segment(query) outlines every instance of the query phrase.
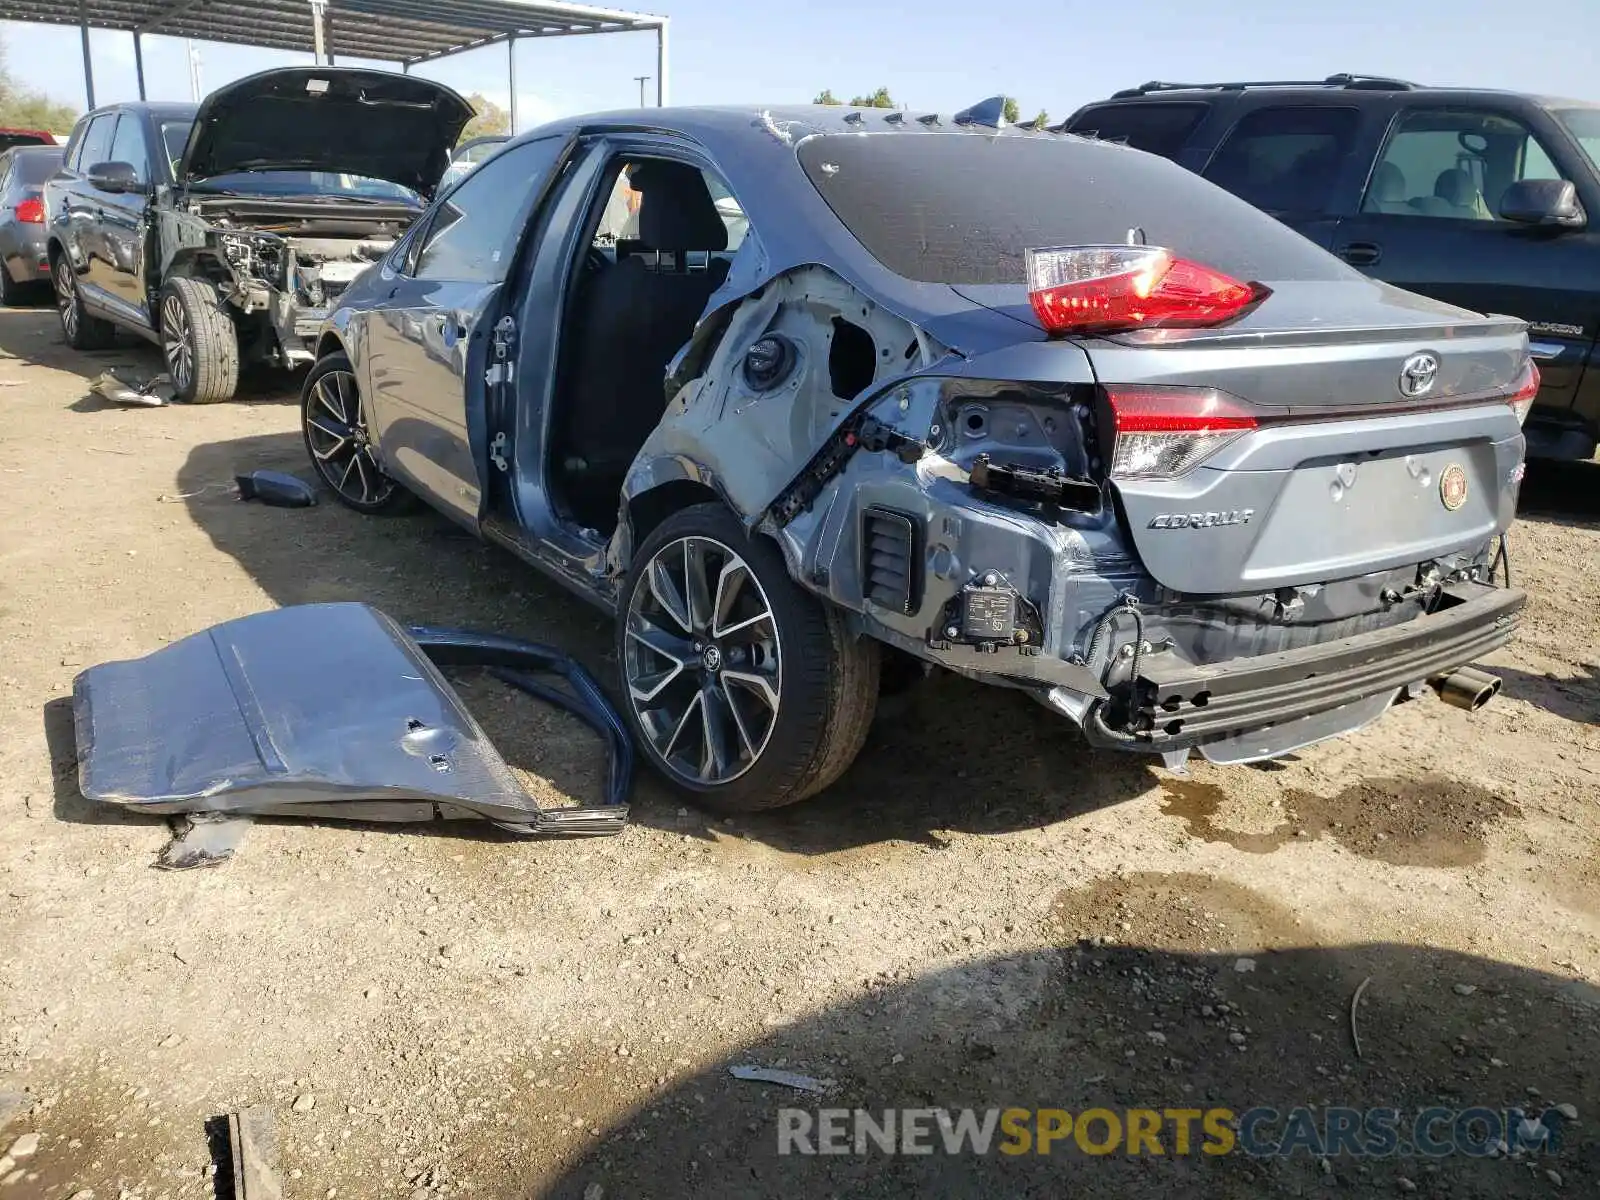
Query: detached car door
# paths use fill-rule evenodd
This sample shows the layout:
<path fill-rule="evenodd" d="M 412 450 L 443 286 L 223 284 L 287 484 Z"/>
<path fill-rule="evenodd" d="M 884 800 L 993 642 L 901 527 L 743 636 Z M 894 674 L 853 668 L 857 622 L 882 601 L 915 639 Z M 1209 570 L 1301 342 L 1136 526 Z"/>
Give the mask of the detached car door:
<path fill-rule="evenodd" d="M 367 393 L 371 400 L 371 418 L 386 470 L 461 522 L 476 524 L 482 488 L 468 430 L 467 395 L 481 391 L 493 336 L 489 319 L 534 204 L 566 152 L 567 139 L 553 136 L 514 146 L 487 162 L 439 200 L 420 221 L 397 265 L 387 269 L 391 286 L 387 301 L 372 312 L 367 327 Z"/>
<path fill-rule="evenodd" d="M 1600 236 L 1594 229 L 1600 213 L 1588 184 L 1589 173 L 1565 158 L 1572 150 L 1558 137 L 1544 138 L 1534 127 L 1534 117 L 1492 107 L 1415 101 L 1402 108 L 1391 127 L 1357 213 L 1340 221 L 1334 248 L 1347 262 L 1386 282 L 1479 312 L 1509 314 L 1530 322 L 1530 345 L 1543 377 L 1536 406 L 1545 417 L 1570 410 L 1600 319 Z M 1523 179 L 1574 179 L 1591 223 L 1581 230 L 1529 226 L 1500 219 L 1500 199 L 1510 185 Z"/>

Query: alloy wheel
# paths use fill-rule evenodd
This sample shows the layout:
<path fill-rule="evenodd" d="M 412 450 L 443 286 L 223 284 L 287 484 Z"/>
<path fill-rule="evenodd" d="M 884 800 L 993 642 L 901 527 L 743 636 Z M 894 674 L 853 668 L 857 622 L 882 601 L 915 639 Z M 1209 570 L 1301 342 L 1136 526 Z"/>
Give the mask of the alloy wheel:
<path fill-rule="evenodd" d="M 343 499 L 363 508 L 382 504 L 392 496 L 397 485 L 381 471 L 373 453 L 362 400 L 356 380 L 350 372 L 334 370 L 321 375 L 312 385 L 312 392 L 305 414 L 307 441 L 319 474 Z"/>
<path fill-rule="evenodd" d="M 711 537 L 687 536 L 665 544 L 652 555 L 632 596 L 625 616 L 624 671 L 630 703 L 655 753 L 670 772 L 688 784 L 701 787 L 729 783 L 753 767 L 767 745 L 777 721 L 781 691 L 782 665 L 777 620 L 766 594 L 749 565 L 736 551 Z"/>
<path fill-rule="evenodd" d="M 64 333 L 69 340 L 74 339 L 77 334 L 79 322 L 76 293 L 76 277 L 70 261 L 63 254 L 58 260 L 56 268 L 56 282 L 57 302 Z"/>
<path fill-rule="evenodd" d="M 175 294 L 167 296 L 162 307 L 162 324 L 163 346 L 170 375 L 177 390 L 184 393 L 193 380 L 195 354 L 189 318 L 179 297 Z"/>

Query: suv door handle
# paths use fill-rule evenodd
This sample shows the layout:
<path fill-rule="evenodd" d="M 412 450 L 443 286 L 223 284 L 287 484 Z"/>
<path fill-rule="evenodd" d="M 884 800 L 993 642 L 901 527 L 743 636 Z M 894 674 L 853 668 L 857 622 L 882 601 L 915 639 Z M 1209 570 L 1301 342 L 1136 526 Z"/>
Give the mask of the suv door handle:
<path fill-rule="evenodd" d="M 1351 265 L 1362 266 L 1376 265 L 1381 259 L 1382 251 L 1380 244 L 1369 242 L 1352 242 L 1339 249 L 1339 255 Z"/>

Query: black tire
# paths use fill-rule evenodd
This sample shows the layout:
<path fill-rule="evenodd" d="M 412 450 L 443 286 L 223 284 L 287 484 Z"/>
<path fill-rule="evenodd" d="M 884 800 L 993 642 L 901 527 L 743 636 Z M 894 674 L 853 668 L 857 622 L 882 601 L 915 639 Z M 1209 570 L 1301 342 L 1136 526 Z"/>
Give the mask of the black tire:
<path fill-rule="evenodd" d="M 66 344 L 82 352 L 109 349 L 115 341 L 115 327 L 111 322 L 90 315 L 84 310 L 77 284 L 77 274 L 65 252 L 57 254 L 53 262 L 52 278 L 58 312 Z"/>
<path fill-rule="evenodd" d="M 32 285 L 19 283 L 13 278 L 9 269 L 4 263 L 0 261 L 0 305 L 7 307 L 31 306 L 37 299 L 37 289 Z"/>
<path fill-rule="evenodd" d="M 878 643 L 849 633 L 841 616 L 793 582 L 779 549 L 769 538 L 748 535 L 740 522 L 721 504 L 705 503 L 679 511 L 655 529 L 636 553 L 618 602 L 617 653 L 626 718 L 647 762 L 700 806 L 726 813 L 750 813 L 793 804 L 818 793 L 839 778 L 858 755 L 870 727 L 878 696 L 880 656 Z M 688 547 L 708 545 L 729 550 L 756 585 L 757 607 L 766 606 L 773 633 L 766 663 L 777 662 L 776 709 L 766 726 L 764 740 L 738 772 L 723 780 L 692 778 L 668 760 L 656 742 L 674 720 L 669 708 L 638 699 L 662 673 L 647 675 L 640 664 L 646 656 L 657 654 L 635 631 L 654 632 L 636 622 L 654 602 L 649 570 L 659 554 L 669 562 L 679 542 L 685 544 L 685 572 L 689 571 Z M 672 672 L 687 696 L 720 685 L 726 712 L 737 718 L 738 708 L 724 680 L 736 677 L 729 670 L 741 651 L 721 641 L 716 665 Z M 740 719 L 735 729 L 749 754 L 751 741 Z M 709 730 L 704 733 L 705 758 L 711 758 Z M 648 728 L 643 708 L 657 728 Z M 702 705 L 698 721 L 709 711 Z"/>
<path fill-rule="evenodd" d="M 231 400 L 237 389 L 239 373 L 238 333 L 215 285 L 206 280 L 187 277 L 170 278 L 162 289 L 160 315 L 162 345 L 176 400 L 194 405 Z"/>
<path fill-rule="evenodd" d="M 365 420 L 363 404 L 352 364 L 345 354 L 339 351 L 319 359 L 307 376 L 302 390 L 301 413 L 303 438 L 311 464 L 325 487 L 345 506 L 367 515 L 397 514 L 412 507 L 413 496 L 383 472 L 373 452 Z M 334 448 L 341 438 L 349 444 Z"/>

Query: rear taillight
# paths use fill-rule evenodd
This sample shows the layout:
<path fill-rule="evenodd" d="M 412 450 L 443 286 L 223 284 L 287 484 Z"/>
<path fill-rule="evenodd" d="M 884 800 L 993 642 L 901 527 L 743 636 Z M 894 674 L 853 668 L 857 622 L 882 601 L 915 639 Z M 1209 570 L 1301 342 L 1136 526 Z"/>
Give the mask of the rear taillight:
<path fill-rule="evenodd" d="M 1518 379 L 1513 394 L 1508 398 L 1520 424 L 1525 423 L 1541 385 L 1541 376 L 1537 365 L 1530 358 Z"/>
<path fill-rule="evenodd" d="M 42 199 L 35 197 L 30 197 L 19 202 L 15 208 L 16 217 L 19 222 L 33 224 L 43 224 L 45 219 L 45 212 Z"/>
<path fill-rule="evenodd" d="M 1206 266 L 1177 257 L 1160 247 L 1101 245 L 1026 250 L 1025 258 L 1030 300 L 1040 322 L 1050 334 L 1117 332 L 1140 328 L 1212 326 L 1233 318 L 1269 294 L 1263 286 L 1241 282 Z"/>
<path fill-rule="evenodd" d="M 1167 479 L 1180 477 L 1259 424 L 1244 401 L 1215 389 L 1174 387 L 1141 388 L 1119 386 L 1106 389 L 1113 416 L 1114 444 L 1111 456 L 1111 477 L 1119 479 Z"/>

